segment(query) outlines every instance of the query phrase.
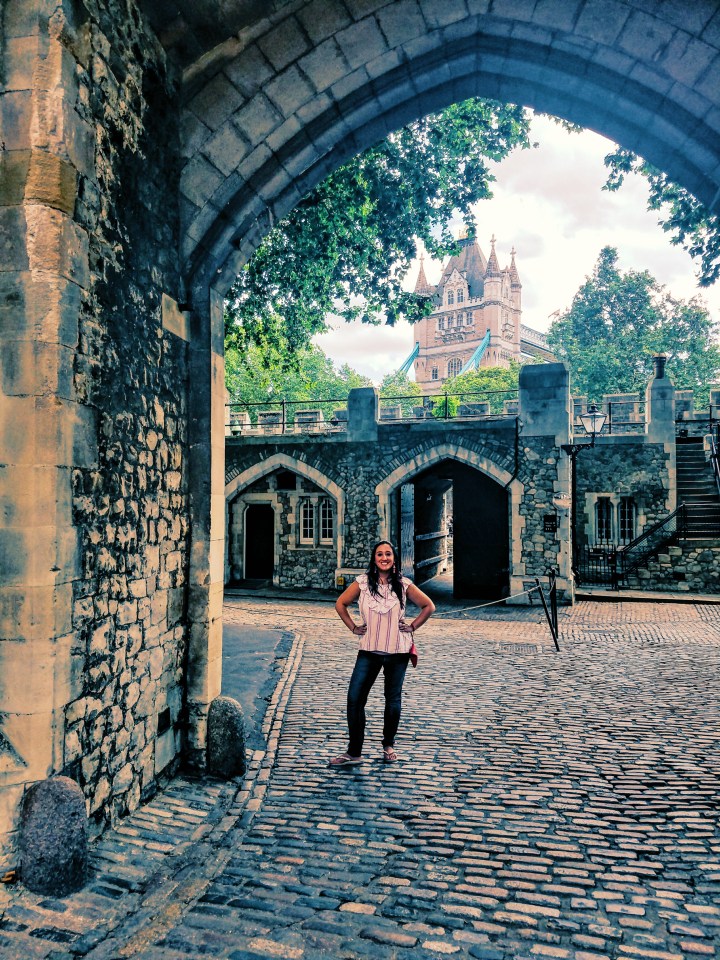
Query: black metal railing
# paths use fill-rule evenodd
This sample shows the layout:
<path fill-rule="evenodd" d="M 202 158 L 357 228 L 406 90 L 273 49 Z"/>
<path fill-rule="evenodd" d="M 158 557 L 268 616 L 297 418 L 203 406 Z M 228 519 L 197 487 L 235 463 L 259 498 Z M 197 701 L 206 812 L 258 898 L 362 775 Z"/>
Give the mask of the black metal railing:
<path fill-rule="evenodd" d="M 665 547 L 685 537 L 687 532 L 688 514 L 686 504 L 681 504 L 678 508 L 666 517 L 654 524 L 625 546 L 618 548 L 616 562 L 618 583 L 626 580 L 629 574 L 636 571 L 654 557 Z"/>
<path fill-rule="evenodd" d="M 604 402 L 600 407 L 607 413 L 607 419 L 602 432 L 605 435 L 634 434 L 642 434 L 646 432 L 646 401 L 639 399 Z M 574 413 L 574 431 L 576 435 L 582 435 L 584 431 L 580 417 L 584 409 L 577 404 Z"/>
<path fill-rule="evenodd" d="M 617 589 L 617 547 L 613 544 L 604 544 L 588 545 L 580 547 L 576 565 L 578 583 L 583 584 L 609 585 Z"/>
<path fill-rule="evenodd" d="M 226 406 L 226 433 L 231 436 L 240 436 L 250 433 L 264 433 L 277 434 L 301 432 L 336 432 L 346 429 L 347 421 L 347 398 L 321 400 L 284 400 L 256 402 L 233 401 Z"/>
<path fill-rule="evenodd" d="M 346 431 L 348 418 L 347 398 L 315 400 L 270 400 L 263 402 L 232 401 L 226 407 L 226 435 L 239 436 L 248 434 L 322 433 Z M 379 417 L 381 422 L 396 421 L 470 419 L 517 417 L 519 403 L 517 390 L 500 390 L 453 393 L 449 392 L 430 396 L 402 395 L 380 398 Z"/>
<path fill-rule="evenodd" d="M 681 403 L 676 410 L 676 436 L 681 437 L 699 437 L 709 434 L 715 436 L 716 443 L 720 444 L 720 405 L 710 404 L 706 410 L 696 412 Z"/>
<path fill-rule="evenodd" d="M 392 420 L 473 419 L 491 417 L 515 417 L 518 412 L 518 390 L 498 390 L 496 391 L 448 392 L 427 396 L 401 396 L 381 397 L 380 402 L 380 421 Z"/>
<path fill-rule="evenodd" d="M 689 520 L 687 506 L 683 503 L 673 512 L 647 529 L 642 534 L 625 544 L 618 545 L 610 542 L 602 542 L 580 547 L 576 567 L 579 584 L 609 585 L 614 589 L 618 589 L 621 583 L 626 582 L 629 574 L 635 572 L 656 556 L 666 547 L 686 537 L 688 533 Z"/>
<path fill-rule="evenodd" d="M 718 460 L 718 445 L 714 437 L 711 432 L 710 437 L 710 459 L 719 495 L 720 493 L 720 464 Z"/>

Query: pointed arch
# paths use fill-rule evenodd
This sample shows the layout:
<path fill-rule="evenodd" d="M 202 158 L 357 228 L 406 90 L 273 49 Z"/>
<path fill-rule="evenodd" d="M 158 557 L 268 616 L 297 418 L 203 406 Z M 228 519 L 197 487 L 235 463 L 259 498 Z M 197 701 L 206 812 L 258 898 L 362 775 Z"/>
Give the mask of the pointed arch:
<path fill-rule="evenodd" d="M 468 465 L 491 478 L 508 490 L 509 497 L 511 578 L 522 574 L 522 534 L 525 523 L 520 508 L 524 493 L 524 484 L 508 471 L 477 451 L 451 443 L 441 443 L 429 448 L 395 469 L 375 487 L 380 524 L 380 538 L 390 538 L 391 529 L 390 497 L 396 489 L 430 467 L 444 460 L 451 459 Z"/>
<path fill-rule="evenodd" d="M 334 498 L 336 503 L 337 519 L 336 565 L 340 568 L 344 539 L 345 494 L 340 486 L 315 467 L 301 460 L 292 457 L 284 453 L 276 453 L 246 469 L 231 479 L 227 480 L 225 486 L 225 498 L 226 504 L 236 497 L 242 490 L 263 477 L 279 469 L 287 469 L 308 479 Z"/>

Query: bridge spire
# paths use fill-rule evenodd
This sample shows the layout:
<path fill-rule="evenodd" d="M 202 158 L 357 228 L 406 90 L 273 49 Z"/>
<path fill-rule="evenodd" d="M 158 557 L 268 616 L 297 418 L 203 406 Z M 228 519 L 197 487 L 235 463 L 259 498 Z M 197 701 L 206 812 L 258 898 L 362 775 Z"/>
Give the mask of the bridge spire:
<path fill-rule="evenodd" d="M 496 239 L 494 233 L 491 238 L 491 253 L 487 263 L 486 275 L 490 276 L 493 275 L 499 275 L 501 271 L 500 270 L 495 248 Z"/>
<path fill-rule="evenodd" d="M 420 259 L 420 267 L 414 290 L 414 294 L 421 296 L 431 296 L 433 291 L 427 280 L 424 269 L 424 254 L 421 254 Z"/>
<path fill-rule="evenodd" d="M 522 286 L 517 269 L 515 260 L 516 252 L 514 245 L 511 250 L 511 256 L 510 273 L 511 285 L 514 287 L 520 287 Z"/>

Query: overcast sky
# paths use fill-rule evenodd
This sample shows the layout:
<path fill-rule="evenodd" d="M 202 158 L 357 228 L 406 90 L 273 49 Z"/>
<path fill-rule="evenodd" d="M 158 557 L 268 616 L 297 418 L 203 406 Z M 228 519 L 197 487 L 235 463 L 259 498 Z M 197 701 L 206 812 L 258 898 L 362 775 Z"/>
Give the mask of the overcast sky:
<path fill-rule="evenodd" d="M 591 272 L 603 245 L 612 245 L 618 248 L 620 269 L 649 270 L 675 297 L 687 300 L 698 294 L 704 299 L 714 319 L 720 321 L 720 284 L 704 289 L 697 288 L 694 262 L 681 248 L 672 246 L 669 237 L 657 224 L 657 214 L 646 212 L 647 188 L 642 178 L 631 178 L 616 194 L 600 190 L 607 176 L 602 158 L 614 148 L 610 141 L 588 131 L 572 135 L 542 116 L 533 120 L 532 139 L 540 143 L 537 149 L 517 151 L 495 167 L 494 197 L 477 205 L 478 241 L 487 258 L 490 252 L 490 236 L 496 235 L 496 250 L 501 268 L 509 265 L 511 248 L 515 246 L 517 267 L 522 284 L 522 323 L 545 332 L 555 311 L 568 309 L 579 286 Z M 411 325 L 379 326 L 341 323 L 331 332 L 314 339 L 337 365 L 346 363 L 378 384 L 385 374 L 399 368 L 415 344 Z M 438 283 L 442 264 L 424 259 L 428 282 Z M 414 263 L 405 285 L 413 289 L 419 264 Z"/>

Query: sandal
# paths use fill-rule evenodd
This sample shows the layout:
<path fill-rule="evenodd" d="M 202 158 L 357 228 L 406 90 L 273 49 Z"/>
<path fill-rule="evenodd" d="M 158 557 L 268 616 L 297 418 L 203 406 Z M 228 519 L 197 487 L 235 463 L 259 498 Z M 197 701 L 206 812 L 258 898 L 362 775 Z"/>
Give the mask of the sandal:
<path fill-rule="evenodd" d="M 392 747 L 388 747 L 383 749 L 383 761 L 386 763 L 392 763 L 398 761 L 399 757 Z"/>
<path fill-rule="evenodd" d="M 353 757 L 347 753 L 342 754 L 342 755 L 335 757 L 328 762 L 328 766 L 333 767 L 340 767 L 354 765 L 362 763 L 362 757 Z"/>

